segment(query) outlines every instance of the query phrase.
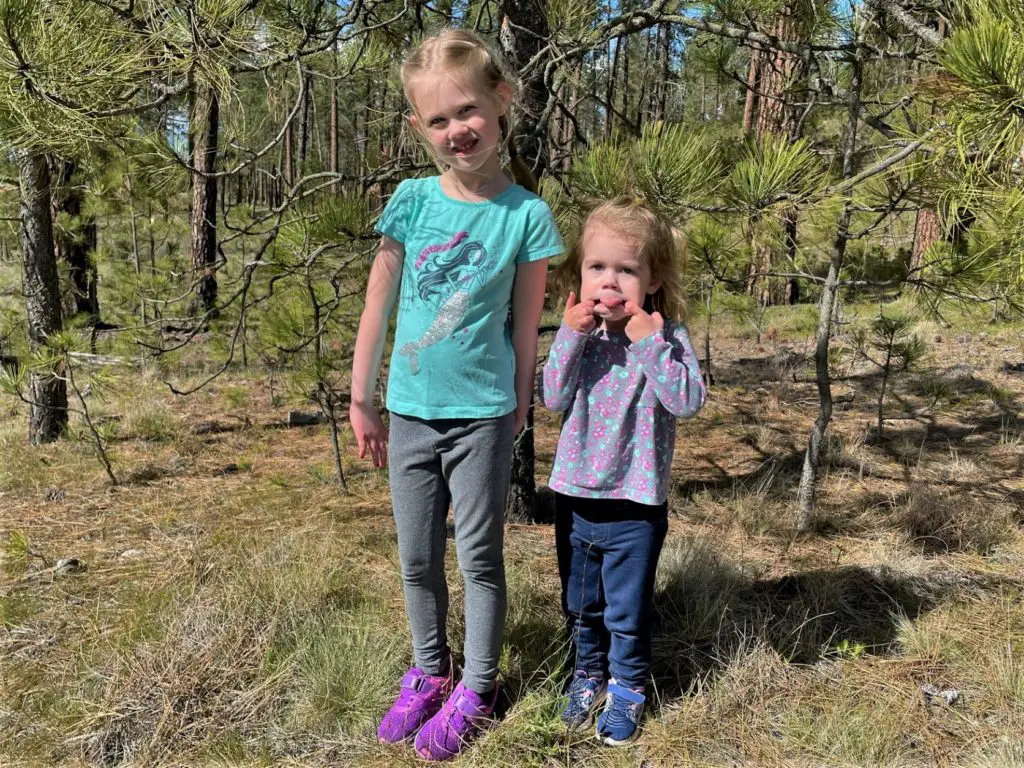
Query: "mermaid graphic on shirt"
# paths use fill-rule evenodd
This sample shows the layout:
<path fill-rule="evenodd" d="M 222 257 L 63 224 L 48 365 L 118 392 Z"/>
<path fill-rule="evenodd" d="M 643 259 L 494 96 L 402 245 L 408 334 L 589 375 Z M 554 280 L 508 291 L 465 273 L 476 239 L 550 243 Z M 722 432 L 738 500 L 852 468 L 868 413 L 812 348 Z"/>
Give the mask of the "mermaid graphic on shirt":
<path fill-rule="evenodd" d="M 422 301 L 437 308 L 433 320 L 423 335 L 418 340 L 406 343 L 399 350 L 399 354 L 409 358 L 410 371 L 414 376 L 419 370 L 419 352 L 454 334 L 463 321 L 470 304 L 473 291 L 485 283 L 489 275 L 487 252 L 481 241 L 467 241 L 468 231 L 459 231 L 446 243 L 427 246 L 421 251 L 414 264 L 415 290 Z"/>

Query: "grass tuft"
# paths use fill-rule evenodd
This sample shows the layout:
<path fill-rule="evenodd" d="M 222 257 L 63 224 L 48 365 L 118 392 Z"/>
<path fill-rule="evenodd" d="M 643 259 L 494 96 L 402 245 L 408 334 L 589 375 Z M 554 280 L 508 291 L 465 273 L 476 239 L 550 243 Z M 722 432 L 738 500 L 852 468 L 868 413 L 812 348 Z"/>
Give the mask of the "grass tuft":
<path fill-rule="evenodd" d="M 955 552 L 971 552 L 985 555 L 1012 536 L 1013 512 L 1008 506 L 998 503 L 985 504 L 970 496 L 948 493 L 925 485 L 917 485 L 912 487 L 904 499 L 893 509 L 896 519 L 911 543 L 930 553 Z"/>

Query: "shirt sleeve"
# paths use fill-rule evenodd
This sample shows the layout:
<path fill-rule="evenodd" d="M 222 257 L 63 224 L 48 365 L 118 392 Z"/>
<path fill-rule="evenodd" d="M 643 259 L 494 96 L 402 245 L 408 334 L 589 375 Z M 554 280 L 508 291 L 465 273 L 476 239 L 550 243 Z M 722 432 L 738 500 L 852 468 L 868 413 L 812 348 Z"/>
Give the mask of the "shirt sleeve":
<path fill-rule="evenodd" d="M 410 223 L 413 217 L 415 197 L 412 190 L 412 181 L 404 180 L 398 186 L 386 205 L 384 210 L 375 225 L 375 229 L 379 234 L 384 235 L 400 243 L 405 244 Z"/>
<path fill-rule="evenodd" d="M 527 219 L 525 235 L 516 259 L 517 264 L 531 262 L 556 256 L 564 252 L 564 246 L 553 215 L 547 203 L 539 198 L 527 214 Z"/>
<path fill-rule="evenodd" d="M 572 404 L 577 388 L 588 336 L 577 332 L 563 323 L 560 328 L 552 345 L 542 375 L 540 397 L 546 408 L 556 412 L 565 412 Z"/>
<path fill-rule="evenodd" d="M 658 331 L 643 339 L 630 345 L 629 349 L 641 364 L 646 375 L 653 385 L 655 393 L 662 405 L 671 413 L 680 418 L 689 418 L 696 414 L 705 403 L 706 391 L 696 355 L 684 326 L 676 325 Z"/>

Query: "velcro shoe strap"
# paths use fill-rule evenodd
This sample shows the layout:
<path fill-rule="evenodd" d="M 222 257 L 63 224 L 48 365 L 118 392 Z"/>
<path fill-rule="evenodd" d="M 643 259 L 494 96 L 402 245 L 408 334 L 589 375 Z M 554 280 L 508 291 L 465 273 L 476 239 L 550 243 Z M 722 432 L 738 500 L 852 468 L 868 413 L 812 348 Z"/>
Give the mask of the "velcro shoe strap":
<path fill-rule="evenodd" d="M 422 687 L 425 681 L 426 676 L 422 674 L 416 674 L 413 670 L 409 670 L 403 677 L 401 681 L 401 687 L 408 690 L 419 691 Z"/>
<path fill-rule="evenodd" d="M 635 704 L 644 704 L 646 699 L 644 695 L 624 686 L 613 683 L 608 686 L 608 693 L 613 696 Z"/>

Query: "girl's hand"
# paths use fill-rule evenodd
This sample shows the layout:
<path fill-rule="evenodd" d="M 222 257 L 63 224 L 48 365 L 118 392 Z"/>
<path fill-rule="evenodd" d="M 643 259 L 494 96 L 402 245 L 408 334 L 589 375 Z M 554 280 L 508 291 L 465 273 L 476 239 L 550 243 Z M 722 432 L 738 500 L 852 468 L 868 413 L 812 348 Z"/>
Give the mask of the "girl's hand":
<path fill-rule="evenodd" d="M 649 314 L 640 306 L 634 302 L 628 300 L 624 310 L 631 316 L 625 328 L 625 333 L 632 343 L 636 343 L 665 327 L 663 317 L 657 312 Z"/>
<path fill-rule="evenodd" d="M 577 304 L 575 292 L 570 292 L 566 302 L 566 306 L 563 317 L 563 323 L 579 333 L 587 334 L 594 330 L 597 322 L 594 314 L 595 302 L 590 300 Z"/>
<path fill-rule="evenodd" d="M 383 468 L 387 463 L 387 450 L 388 432 L 376 408 L 371 404 L 362 404 L 352 403 L 349 412 L 350 424 L 357 441 L 359 458 L 365 458 L 368 452 L 376 468 Z"/>
<path fill-rule="evenodd" d="M 517 408 L 515 412 L 514 431 L 514 435 L 518 436 L 523 429 L 527 421 L 528 409 L 521 409 Z"/>

